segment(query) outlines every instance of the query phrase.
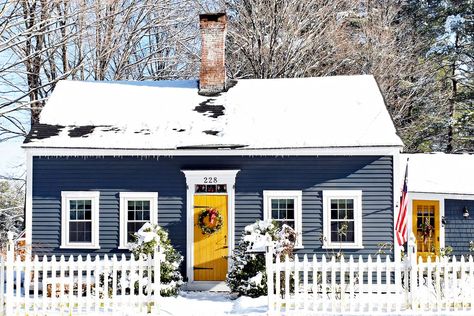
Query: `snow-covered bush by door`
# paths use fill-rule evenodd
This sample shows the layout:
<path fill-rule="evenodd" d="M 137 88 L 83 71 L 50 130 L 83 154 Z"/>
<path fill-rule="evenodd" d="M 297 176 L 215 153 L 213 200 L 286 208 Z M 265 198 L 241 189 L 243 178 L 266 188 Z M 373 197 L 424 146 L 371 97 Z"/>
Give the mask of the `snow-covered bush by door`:
<path fill-rule="evenodd" d="M 183 278 L 179 270 L 179 268 L 183 260 L 183 256 L 173 247 L 168 236 L 168 232 L 164 229 L 157 225 L 153 225 L 149 223 L 145 223 L 139 231 L 134 234 L 134 241 L 129 244 L 129 248 L 136 258 L 141 257 L 146 260 L 148 254 L 153 254 L 159 242 L 161 251 L 160 253 L 161 257 L 160 259 L 161 295 L 164 296 L 174 296 L 178 294 L 180 288 L 183 283 Z"/>
<path fill-rule="evenodd" d="M 259 220 L 256 223 L 246 226 L 241 238 L 231 256 L 231 267 L 227 276 L 226 282 L 232 291 L 244 296 L 256 297 L 267 294 L 267 283 L 265 269 L 265 257 L 264 253 L 265 247 L 270 239 L 275 245 L 275 253 L 283 256 L 287 254 L 292 255 L 296 237 L 296 233 L 290 226 L 286 225 L 278 226 L 276 222 L 272 221 L 263 221 Z"/>

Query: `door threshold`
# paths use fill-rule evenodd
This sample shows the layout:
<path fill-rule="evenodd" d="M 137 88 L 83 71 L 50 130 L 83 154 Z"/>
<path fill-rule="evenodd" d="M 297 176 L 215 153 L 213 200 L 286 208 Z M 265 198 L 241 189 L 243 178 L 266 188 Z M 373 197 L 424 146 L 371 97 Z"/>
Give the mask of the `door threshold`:
<path fill-rule="evenodd" d="M 230 292 L 230 289 L 224 281 L 191 281 L 193 282 L 188 282 L 183 286 L 183 290 L 188 291 L 200 291 L 221 292 Z"/>

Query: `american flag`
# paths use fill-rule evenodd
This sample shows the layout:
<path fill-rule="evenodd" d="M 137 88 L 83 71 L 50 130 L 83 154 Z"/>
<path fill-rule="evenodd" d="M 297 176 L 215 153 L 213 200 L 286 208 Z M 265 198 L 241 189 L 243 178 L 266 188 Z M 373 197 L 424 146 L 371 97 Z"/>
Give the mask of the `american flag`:
<path fill-rule="evenodd" d="M 407 187 L 408 165 L 408 159 L 406 167 L 404 182 L 401 196 L 400 201 L 400 206 L 397 220 L 395 228 L 398 245 L 401 246 L 406 243 L 408 239 L 407 214 L 408 205 L 407 194 Z"/>

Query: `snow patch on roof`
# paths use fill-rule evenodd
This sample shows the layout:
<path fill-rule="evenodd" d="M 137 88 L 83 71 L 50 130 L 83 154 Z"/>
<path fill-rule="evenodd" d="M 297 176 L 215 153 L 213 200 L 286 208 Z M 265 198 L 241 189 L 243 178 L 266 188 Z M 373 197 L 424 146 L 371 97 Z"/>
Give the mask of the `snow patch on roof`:
<path fill-rule="evenodd" d="M 24 147 L 120 148 L 125 149 L 173 149 L 185 147 L 202 147 L 237 146 L 251 149 L 385 146 L 403 146 L 396 132 L 375 79 L 371 76 L 339 76 L 335 77 L 279 79 L 259 79 L 239 80 L 234 87 L 215 97 L 199 96 L 197 81 L 103 82 L 60 81 L 40 115 L 40 124 L 62 126 L 61 132 L 44 137 L 30 137 Z"/>
<path fill-rule="evenodd" d="M 409 158 L 408 165 L 408 192 L 415 192 L 439 193 L 450 194 L 459 194 L 474 195 L 474 155 L 470 154 L 452 154 L 435 153 L 431 154 L 401 154 L 401 166 L 400 171 L 404 174 L 407 158 Z"/>

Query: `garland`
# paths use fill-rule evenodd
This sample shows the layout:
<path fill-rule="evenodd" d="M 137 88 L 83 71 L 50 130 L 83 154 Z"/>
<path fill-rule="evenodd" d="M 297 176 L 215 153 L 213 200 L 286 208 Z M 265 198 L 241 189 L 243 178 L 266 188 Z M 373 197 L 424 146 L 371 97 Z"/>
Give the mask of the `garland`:
<path fill-rule="evenodd" d="M 203 234 L 208 235 L 210 235 L 218 231 L 222 228 L 223 224 L 223 220 L 222 216 L 216 209 L 212 208 L 208 208 L 208 209 L 203 210 L 199 215 L 197 224 L 200 228 Z M 207 216 L 209 219 L 209 224 L 204 223 L 204 220 Z"/>
<path fill-rule="evenodd" d="M 432 234 L 434 230 L 434 228 L 431 224 L 430 226 L 430 222 L 428 218 L 426 218 L 424 223 L 423 223 L 420 225 L 422 236 L 424 243 L 427 243 L 428 239 L 432 237 Z"/>

